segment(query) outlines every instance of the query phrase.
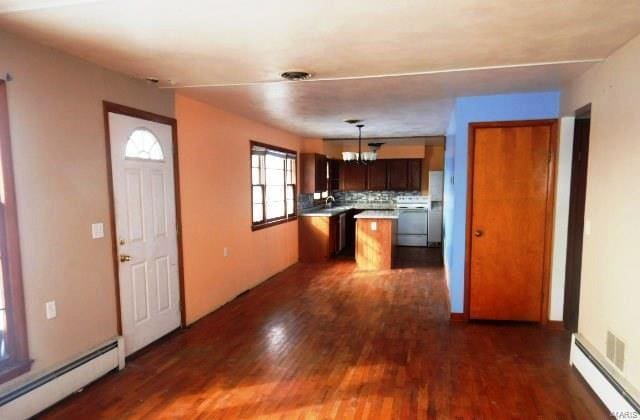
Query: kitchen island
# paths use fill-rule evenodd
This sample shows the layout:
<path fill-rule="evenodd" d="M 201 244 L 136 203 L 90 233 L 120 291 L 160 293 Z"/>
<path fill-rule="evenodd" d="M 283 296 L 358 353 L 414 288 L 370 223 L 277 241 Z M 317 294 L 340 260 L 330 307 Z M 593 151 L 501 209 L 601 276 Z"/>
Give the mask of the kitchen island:
<path fill-rule="evenodd" d="M 369 270 L 384 270 L 392 268 L 395 251 L 396 232 L 398 215 L 398 211 L 394 210 L 368 210 L 353 216 L 356 220 L 356 248 L 355 250 L 356 262 L 359 268 Z"/>
<path fill-rule="evenodd" d="M 381 211 L 388 215 L 395 210 L 395 205 L 387 203 L 358 204 L 345 204 L 328 207 L 323 206 L 306 209 L 300 213 L 299 222 L 299 260 L 306 263 L 315 262 L 325 262 L 339 254 L 348 257 L 353 257 L 355 252 L 356 222 L 356 215 L 372 210 Z"/>

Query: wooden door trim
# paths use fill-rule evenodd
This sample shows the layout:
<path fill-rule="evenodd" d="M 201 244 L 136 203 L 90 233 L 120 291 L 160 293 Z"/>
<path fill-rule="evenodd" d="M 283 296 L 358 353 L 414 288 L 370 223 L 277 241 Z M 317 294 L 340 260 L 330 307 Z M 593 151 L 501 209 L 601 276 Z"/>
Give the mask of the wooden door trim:
<path fill-rule="evenodd" d="M 577 326 L 579 315 L 579 293 L 582 273 L 581 266 L 583 251 L 584 222 L 586 198 L 586 192 L 588 177 L 588 162 L 590 143 L 591 102 L 581 107 L 575 111 L 575 122 L 572 141 L 573 145 L 571 160 L 571 173 L 569 187 L 569 203 L 567 233 L 567 245 L 565 253 L 563 311 L 562 318 L 567 330 L 571 332 L 577 332 Z M 584 138 L 584 120 L 589 120 L 589 134 Z M 577 202 L 581 208 L 576 208 Z M 576 223 L 582 226 L 577 228 Z M 578 157 L 582 153 L 582 158 Z"/>
<path fill-rule="evenodd" d="M 463 319 L 467 322 L 470 318 L 470 265 L 472 232 L 471 219 L 473 211 L 473 184 L 475 140 L 475 129 L 480 128 L 522 127 L 537 126 L 550 126 L 550 139 L 549 144 L 550 158 L 548 162 L 548 169 L 547 198 L 545 216 L 545 238 L 543 262 L 542 297 L 540 323 L 546 325 L 549 320 L 551 262 L 553 239 L 553 224 L 555 209 L 556 175 L 557 171 L 557 153 L 558 123 L 556 119 L 545 119 L 543 120 L 530 120 L 495 122 L 485 122 L 469 123 L 468 134 L 467 190 L 465 260 L 464 275 L 464 306 Z"/>
<path fill-rule="evenodd" d="M 186 316 L 185 297 L 183 251 L 180 188 L 177 122 L 175 118 L 165 116 L 106 101 L 103 101 L 103 111 L 105 130 L 105 140 L 107 163 L 108 184 L 111 230 L 112 253 L 115 281 L 118 335 L 122 335 L 122 315 L 120 299 L 119 268 L 120 264 L 118 258 L 119 253 L 117 239 L 113 177 L 110 130 L 108 114 L 112 113 L 141 119 L 171 126 L 172 138 L 175 203 L 177 239 L 177 252 L 178 256 L 181 328 L 186 326 Z"/>

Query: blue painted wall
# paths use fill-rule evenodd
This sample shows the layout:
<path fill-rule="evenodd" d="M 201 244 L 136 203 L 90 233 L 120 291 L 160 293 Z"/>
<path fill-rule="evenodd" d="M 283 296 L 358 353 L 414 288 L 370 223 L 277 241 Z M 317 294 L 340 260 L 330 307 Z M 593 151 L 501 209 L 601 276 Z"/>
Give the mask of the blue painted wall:
<path fill-rule="evenodd" d="M 450 290 L 451 287 L 449 283 L 451 278 L 450 268 L 453 266 L 452 261 L 453 241 L 449 238 L 452 237 L 454 221 L 455 195 L 454 185 L 452 179 L 455 169 L 455 132 L 456 128 L 455 107 L 454 107 L 446 134 L 444 160 L 444 167 L 443 220 L 443 238 L 442 242 L 446 281 Z"/>
<path fill-rule="evenodd" d="M 560 92 L 520 93 L 457 98 L 446 137 L 444 201 L 443 217 L 444 221 L 444 235 L 443 242 L 445 266 L 450 293 L 452 312 L 464 312 L 464 283 L 467 181 L 468 151 L 468 123 L 479 122 L 559 118 Z"/>

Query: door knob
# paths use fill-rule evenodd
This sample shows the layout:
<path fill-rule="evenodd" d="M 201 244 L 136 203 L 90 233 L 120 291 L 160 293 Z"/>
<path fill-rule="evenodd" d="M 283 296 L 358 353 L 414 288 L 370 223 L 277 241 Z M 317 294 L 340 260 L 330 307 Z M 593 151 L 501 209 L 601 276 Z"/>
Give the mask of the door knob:
<path fill-rule="evenodd" d="M 479 237 L 483 235 L 483 231 L 479 230 L 475 230 L 477 231 L 474 231 L 474 236 Z"/>
<path fill-rule="evenodd" d="M 131 256 L 127 255 L 120 255 L 120 262 L 127 262 L 131 260 Z"/>

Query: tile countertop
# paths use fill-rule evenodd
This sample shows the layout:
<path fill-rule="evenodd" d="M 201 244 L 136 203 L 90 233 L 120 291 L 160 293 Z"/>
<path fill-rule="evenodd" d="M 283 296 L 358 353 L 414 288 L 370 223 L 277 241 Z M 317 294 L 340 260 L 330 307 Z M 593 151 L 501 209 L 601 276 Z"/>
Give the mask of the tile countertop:
<path fill-rule="evenodd" d="M 301 212 L 300 216 L 307 217 L 331 217 L 345 212 L 351 210 L 365 210 L 388 211 L 395 211 L 397 207 L 393 204 L 389 204 L 383 203 L 379 204 L 371 203 L 356 203 L 352 204 L 337 205 L 329 208 L 317 207 L 304 210 Z"/>
<path fill-rule="evenodd" d="M 361 210 L 396 210 L 397 207 L 395 203 L 385 203 L 387 202 L 381 203 L 350 203 L 348 202 L 343 204 L 343 206 L 348 206 L 354 209 Z"/>
<path fill-rule="evenodd" d="M 335 207 L 325 208 L 323 207 L 319 208 L 315 208 L 307 209 L 301 212 L 300 216 L 305 217 L 329 217 L 337 215 L 348 211 L 353 209 L 353 207 L 345 206 L 333 206 Z"/>
<path fill-rule="evenodd" d="M 397 210 L 368 210 L 354 216 L 354 218 L 359 219 L 398 219 L 399 214 Z"/>

